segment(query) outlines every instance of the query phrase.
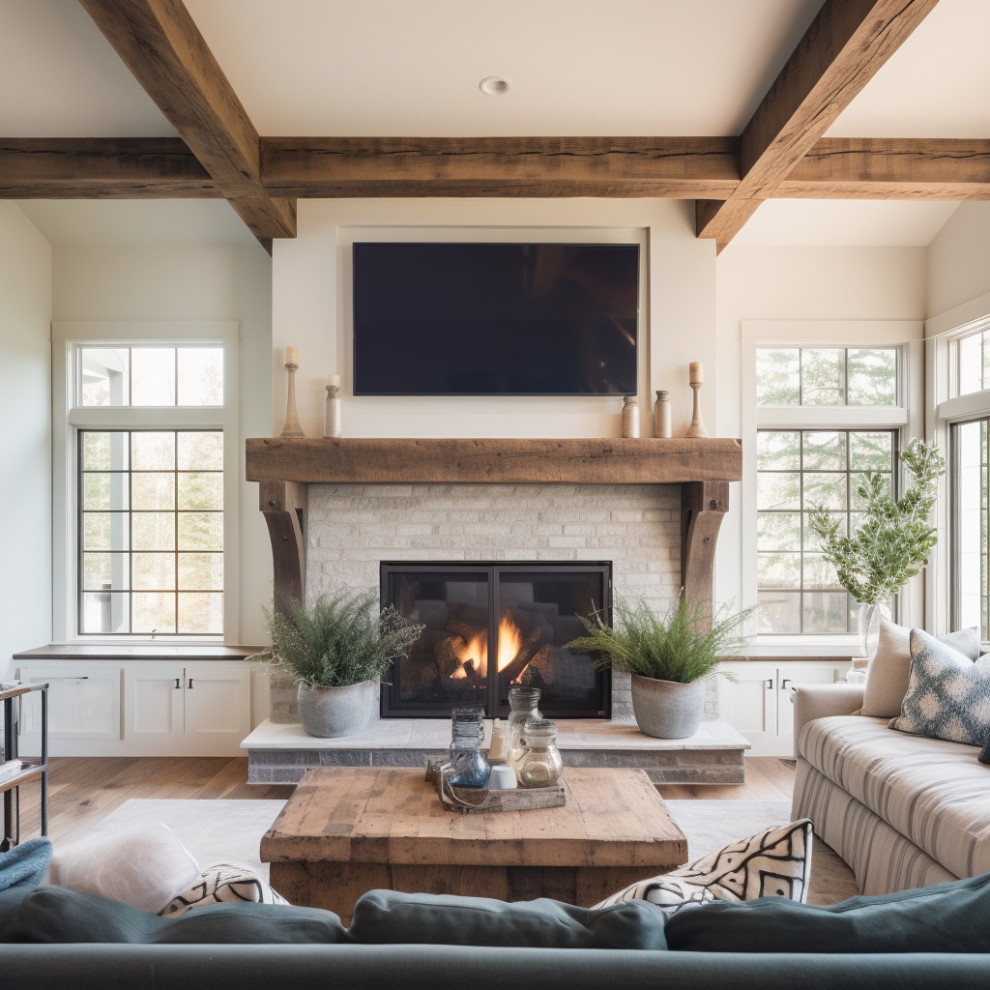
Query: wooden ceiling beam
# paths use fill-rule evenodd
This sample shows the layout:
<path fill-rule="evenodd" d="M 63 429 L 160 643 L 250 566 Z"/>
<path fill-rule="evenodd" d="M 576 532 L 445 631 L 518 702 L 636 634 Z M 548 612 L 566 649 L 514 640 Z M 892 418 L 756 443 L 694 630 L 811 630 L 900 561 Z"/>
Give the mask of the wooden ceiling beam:
<path fill-rule="evenodd" d="M 260 181 L 260 137 L 181 0 L 78 0 L 119 55 L 220 189 L 263 244 L 275 237 L 294 237 L 296 232 L 295 203 L 271 197 Z"/>
<path fill-rule="evenodd" d="M 821 137 L 838 116 L 936 5 L 939 0 L 827 0 L 743 131 L 740 140 L 740 184 L 731 196 L 720 202 L 701 200 L 696 205 L 696 231 L 699 237 L 715 239 L 717 252 L 726 246 L 763 201 L 768 198 Z"/>
<path fill-rule="evenodd" d="M 216 184 L 197 159 L 180 139 L 0 139 L 0 198 L 6 199 L 193 198 L 224 198 Z"/>
<path fill-rule="evenodd" d="M 734 138 L 576 137 L 554 138 L 285 138 L 262 138 L 262 182 L 272 195 L 327 198 L 361 196 L 559 196 L 648 197 L 689 199 L 730 195 L 738 184 L 738 143 Z"/>
<path fill-rule="evenodd" d="M 262 161 L 272 176 L 271 197 L 330 198 L 341 196 L 558 196 L 648 197 L 692 199 L 716 189 L 729 196 L 739 181 L 733 174 L 736 140 L 729 138 L 398 139 L 394 138 L 261 139 Z M 181 139 L 0 139 L 0 199 L 227 198 Z M 955 201 L 990 199 L 990 140 L 905 139 L 821 139 L 774 191 L 774 198 L 903 199 Z M 233 198 L 230 202 L 248 224 L 273 200 Z"/>
<path fill-rule="evenodd" d="M 774 192 L 774 198 L 928 200 L 939 201 L 990 200 L 990 140 L 924 139 L 828 139 L 818 141 Z"/>

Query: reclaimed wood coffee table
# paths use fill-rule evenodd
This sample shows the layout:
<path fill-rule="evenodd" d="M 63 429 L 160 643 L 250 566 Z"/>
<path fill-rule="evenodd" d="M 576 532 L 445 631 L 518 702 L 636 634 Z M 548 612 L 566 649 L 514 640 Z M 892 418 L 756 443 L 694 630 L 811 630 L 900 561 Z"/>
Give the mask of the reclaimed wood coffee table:
<path fill-rule="evenodd" d="M 547 897 L 588 907 L 632 882 L 675 868 L 687 860 L 687 841 L 643 770 L 566 767 L 563 776 L 567 804 L 556 808 L 463 815 L 445 809 L 423 770 L 400 768 L 321 768 L 308 771 L 261 842 L 261 860 L 270 863 L 270 884 L 293 904 L 332 909 L 348 925 L 354 902 L 369 889 L 485 896 L 511 901 Z"/>

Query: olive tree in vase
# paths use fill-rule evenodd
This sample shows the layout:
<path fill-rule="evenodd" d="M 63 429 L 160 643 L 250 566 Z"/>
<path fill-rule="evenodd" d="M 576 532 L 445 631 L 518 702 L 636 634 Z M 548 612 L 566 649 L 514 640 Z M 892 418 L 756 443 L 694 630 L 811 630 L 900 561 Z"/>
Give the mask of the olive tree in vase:
<path fill-rule="evenodd" d="M 845 517 L 828 512 L 822 504 L 812 505 L 808 525 L 819 540 L 824 558 L 835 567 L 838 582 L 860 605 L 860 631 L 865 656 L 872 658 L 876 648 L 880 615 L 887 611 L 891 597 L 925 566 L 937 540 L 937 531 L 931 523 L 931 511 L 938 497 L 939 480 L 945 469 L 944 459 L 936 446 L 914 437 L 899 457 L 909 482 L 903 495 L 896 499 L 889 490 L 886 475 L 878 471 L 865 472 L 858 480 L 857 493 L 864 508 L 864 520 L 851 535 L 843 532 Z"/>

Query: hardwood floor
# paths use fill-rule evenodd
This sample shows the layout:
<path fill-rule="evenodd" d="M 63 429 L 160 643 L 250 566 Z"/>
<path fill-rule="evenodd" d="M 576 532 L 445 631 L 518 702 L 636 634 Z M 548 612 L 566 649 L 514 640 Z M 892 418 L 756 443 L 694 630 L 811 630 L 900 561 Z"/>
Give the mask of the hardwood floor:
<path fill-rule="evenodd" d="M 286 799 L 293 791 L 292 785 L 247 785 L 247 759 L 243 757 L 223 758 L 65 758 L 52 758 L 49 777 L 49 834 L 55 842 L 67 843 L 83 836 L 91 826 L 129 798 L 186 799 Z M 660 787 L 660 794 L 669 799 L 790 800 L 794 774 L 794 761 L 765 757 L 746 759 L 746 784 L 726 786 L 694 785 L 669 785 Z M 40 817 L 38 785 L 27 785 L 21 789 L 21 839 L 38 834 Z"/>

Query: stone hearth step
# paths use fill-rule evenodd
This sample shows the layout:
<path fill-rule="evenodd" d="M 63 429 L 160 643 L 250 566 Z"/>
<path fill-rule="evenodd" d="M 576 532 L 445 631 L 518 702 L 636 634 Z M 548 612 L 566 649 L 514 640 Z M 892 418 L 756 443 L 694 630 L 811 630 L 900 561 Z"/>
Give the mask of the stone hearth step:
<path fill-rule="evenodd" d="M 654 784 L 740 784 L 744 782 L 744 755 L 750 744 L 740 733 L 721 721 L 704 721 L 695 736 L 671 740 L 658 739 L 642 734 L 633 723 L 591 719 L 559 719 L 557 743 L 565 765 L 583 767 L 643 768 Z M 248 753 L 248 783 L 296 783 L 308 768 L 334 766 L 363 767 L 425 766 L 427 760 L 446 756 L 450 740 L 449 719 L 382 719 L 371 722 L 359 735 L 328 739 L 309 736 L 298 723 L 262 722 L 240 745 Z"/>

